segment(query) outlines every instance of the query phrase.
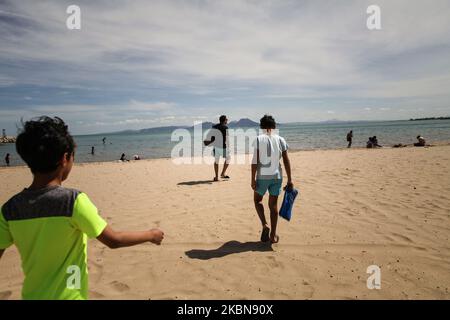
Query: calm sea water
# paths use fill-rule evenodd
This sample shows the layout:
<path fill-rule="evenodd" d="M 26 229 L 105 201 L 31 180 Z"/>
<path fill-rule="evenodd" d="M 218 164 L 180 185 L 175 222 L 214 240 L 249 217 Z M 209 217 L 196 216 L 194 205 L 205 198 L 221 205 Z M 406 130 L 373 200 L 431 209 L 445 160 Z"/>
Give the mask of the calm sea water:
<path fill-rule="evenodd" d="M 291 149 L 309 150 L 314 149 L 335 149 L 347 147 L 346 135 L 349 130 L 354 131 L 353 147 L 364 147 L 368 137 L 376 135 L 380 144 L 386 146 L 391 146 L 398 143 L 409 144 L 416 142 L 416 136 L 420 134 L 426 138 L 427 143 L 440 142 L 450 142 L 450 120 L 430 120 L 426 121 L 394 121 L 372 122 L 312 123 L 305 124 L 301 123 L 286 124 L 280 127 L 280 134 L 285 137 Z M 167 158 L 171 156 L 172 149 L 178 142 L 171 142 L 171 131 L 146 134 L 126 134 L 92 135 L 74 136 L 77 144 L 76 162 L 93 162 L 118 160 L 123 152 L 130 159 L 136 153 L 142 158 Z M 1 165 L 4 165 L 4 158 L 7 152 L 11 154 L 11 165 L 20 165 L 24 164 L 16 152 L 13 144 L 0 145 Z M 90 154 L 92 145 L 95 149 L 95 155 Z M 106 144 L 102 143 L 102 137 L 106 137 Z"/>

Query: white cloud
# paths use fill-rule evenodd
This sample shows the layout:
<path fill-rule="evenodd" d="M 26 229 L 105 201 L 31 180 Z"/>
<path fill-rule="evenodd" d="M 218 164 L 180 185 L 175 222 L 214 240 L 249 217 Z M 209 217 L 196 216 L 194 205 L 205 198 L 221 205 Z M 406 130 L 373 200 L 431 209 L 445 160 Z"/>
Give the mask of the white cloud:
<path fill-rule="evenodd" d="M 39 97 L 46 94 L 45 90 L 40 94 L 25 93 L 37 104 L 30 109 L 19 108 L 0 97 L 0 109 L 0 114 L 14 114 L 16 120 L 23 114 L 57 113 L 78 122 L 80 126 L 96 122 L 120 126 L 186 121 L 187 117 L 211 119 L 225 111 L 236 118 L 247 116 L 256 118 L 263 112 L 276 113 L 283 121 L 320 120 L 327 114 L 338 112 L 340 117 L 352 117 L 351 104 L 365 116 L 391 115 L 389 111 L 400 107 L 409 112 L 408 106 L 450 110 L 450 65 L 448 40 L 450 36 L 450 2 L 443 0 L 432 1 L 377 0 L 382 12 L 382 30 L 373 32 L 366 29 L 366 7 L 373 2 L 367 0 L 333 1 L 208 1 L 192 2 L 159 0 L 151 1 L 76 1 L 82 11 L 82 31 L 68 31 L 65 26 L 67 2 L 55 1 L 5 1 L 6 6 L 0 13 L 17 22 L 0 30 L 0 61 L 11 66 L 0 71 L 0 88 L 30 85 L 57 88 L 53 103 L 39 103 Z M 368 106 L 361 111 L 361 104 L 373 106 L 389 104 L 391 110 Z M 105 102 L 112 92 L 118 100 L 113 103 Z M 84 94 L 83 100 L 77 100 L 79 91 Z"/>
<path fill-rule="evenodd" d="M 107 3 L 103 1 L 93 2 L 80 1 L 83 20 L 83 30 L 73 32 L 68 31 L 63 23 L 65 18 L 64 4 L 57 1 L 27 3 L 23 2 L 13 3 L 19 15 L 33 18 L 42 28 L 41 33 L 30 29 L 21 36 L 21 46 L 16 45 L 17 39 L 6 37 L 1 56 L 71 64 L 92 70 L 88 73 L 54 74 L 48 80 L 39 78 L 44 81 L 80 84 L 87 77 L 107 82 L 109 71 L 123 72 L 122 76 L 169 85 L 184 85 L 188 76 L 190 85 L 208 86 L 212 80 L 247 81 L 264 84 L 287 86 L 341 86 L 364 85 L 366 94 L 371 94 L 371 83 L 384 81 L 381 73 L 369 73 L 363 69 L 366 61 L 438 44 L 449 36 L 448 2 L 436 1 L 431 5 L 412 5 L 410 1 L 379 1 L 383 16 L 383 30 L 378 33 L 371 33 L 366 29 L 364 17 L 367 1 L 352 1 L 336 4 L 327 1 L 310 5 L 290 1 L 272 2 L 229 1 L 205 2 L 200 6 L 174 1 L 141 1 Z M 388 86 L 379 85 L 377 94 L 395 95 L 397 90 L 390 90 Z M 426 23 L 427 28 L 413 28 L 422 23 Z M 418 76 L 415 80 L 420 86 L 422 77 Z M 32 74 L 29 81 L 38 81 Z M 403 79 L 397 85 L 402 87 Z M 415 21 L 411 26 L 407 21 Z"/>
<path fill-rule="evenodd" d="M 176 103 L 162 102 L 158 102 L 148 103 L 140 101 L 132 100 L 131 99 L 129 106 L 127 106 L 127 110 L 136 111 L 155 111 L 168 110 L 173 108 L 176 107 Z"/>

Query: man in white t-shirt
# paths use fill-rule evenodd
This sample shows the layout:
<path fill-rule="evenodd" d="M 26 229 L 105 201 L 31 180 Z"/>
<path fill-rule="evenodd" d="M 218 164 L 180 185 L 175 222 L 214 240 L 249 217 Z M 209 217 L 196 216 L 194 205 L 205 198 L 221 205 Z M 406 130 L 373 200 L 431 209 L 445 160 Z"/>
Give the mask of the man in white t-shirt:
<path fill-rule="evenodd" d="M 262 224 L 261 241 L 275 243 L 279 241 L 279 237 L 276 233 L 277 222 L 278 218 L 278 206 L 277 201 L 281 191 L 283 174 L 280 162 L 282 158 L 288 179 L 286 187 L 293 188 L 290 161 L 288 155 L 288 146 L 284 138 L 275 133 L 276 123 L 273 117 L 269 115 L 265 115 L 260 121 L 260 126 L 263 131 L 256 139 L 253 146 L 254 152 L 252 164 L 251 185 L 254 192 L 254 199 L 255 207 Z M 269 192 L 269 203 L 271 227 L 268 226 L 265 216 L 262 201 L 264 196 L 267 191 Z"/>

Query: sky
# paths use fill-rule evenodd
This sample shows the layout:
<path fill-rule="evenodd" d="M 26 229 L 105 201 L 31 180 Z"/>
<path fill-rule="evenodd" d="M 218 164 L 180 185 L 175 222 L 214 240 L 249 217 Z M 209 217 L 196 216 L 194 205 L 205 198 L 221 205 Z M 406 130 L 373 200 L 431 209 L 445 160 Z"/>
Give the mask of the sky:
<path fill-rule="evenodd" d="M 226 114 L 231 121 L 246 117 L 257 120 L 265 113 L 273 114 L 278 122 L 304 122 L 332 120 L 390 120 L 450 115 L 450 0 L 396 0 L 345 0 L 278 1 L 188 0 L 184 1 L 66 0 L 0 0 L 0 126 L 14 136 L 21 121 L 42 115 L 59 116 L 67 122 L 72 133 L 84 134 L 172 125 L 192 125 L 194 121 L 216 121 L 219 115 Z M 376 3 L 381 9 L 381 30 L 368 30 L 366 7 Z M 66 27 L 67 7 L 74 4 L 81 8 L 81 30 L 70 30 Z"/>

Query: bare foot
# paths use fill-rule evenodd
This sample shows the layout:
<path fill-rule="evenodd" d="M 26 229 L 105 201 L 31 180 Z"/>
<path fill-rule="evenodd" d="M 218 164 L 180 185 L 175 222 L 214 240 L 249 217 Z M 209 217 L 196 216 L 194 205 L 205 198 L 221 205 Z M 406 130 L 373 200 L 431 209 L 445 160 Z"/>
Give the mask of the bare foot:
<path fill-rule="evenodd" d="M 279 242 L 279 236 L 277 235 L 273 236 L 271 236 L 270 239 L 271 243 L 274 244 Z"/>
<path fill-rule="evenodd" d="M 270 239 L 269 235 L 270 231 L 270 228 L 266 225 L 265 225 L 262 230 L 261 235 L 261 242 L 268 242 Z"/>

